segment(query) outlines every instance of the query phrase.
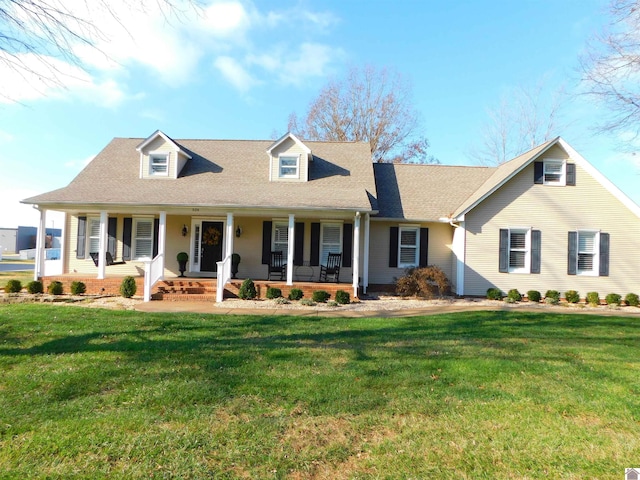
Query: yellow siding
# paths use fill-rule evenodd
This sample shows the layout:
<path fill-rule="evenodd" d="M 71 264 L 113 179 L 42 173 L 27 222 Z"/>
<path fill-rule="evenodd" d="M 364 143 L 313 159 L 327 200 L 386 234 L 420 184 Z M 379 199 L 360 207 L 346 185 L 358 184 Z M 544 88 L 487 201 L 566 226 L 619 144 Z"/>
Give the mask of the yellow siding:
<path fill-rule="evenodd" d="M 577 290 L 583 297 L 589 291 L 598 291 L 601 296 L 614 292 L 624 295 L 632 291 L 640 292 L 640 219 L 630 211 L 583 169 L 577 166 L 576 170 L 577 186 L 564 186 L 534 185 L 534 167 L 532 163 L 467 215 L 465 293 L 472 295 L 484 295 L 487 289 L 494 286 L 506 291 L 515 287 L 522 293 L 532 289 L 545 293 L 548 289 L 559 290 L 562 294 L 569 289 Z M 592 277 L 567 274 L 568 230 L 594 229 L 610 233 L 610 260 L 608 277 Z M 541 274 L 498 273 L 499 228 L 530 227 L 541 231 Z M 557 148 L 547 153 L 544 158 L 566 158 L 563 149 Z"/>
<path fill-rule="evenodd" d="M 272 157 L 271 166 L 271 177 L 272 181 L 291 182 L 303 182 L 308 180 L 308 154 L 298 144 L 289 138 L 287 138 L 275 149 L 271 153 Z M 299 178 L 279 178 L 279 155 L 293 155 L 300 156 L 299 169 Z"/>
<path fill-rule="evenodd" d="M 392 284 L 398 278 L 404 275 L 406 269 L 389 267 L 390 228 L 399 226 L 399 222 L 386 222 L 371 221 L 370 228 L 370 251 L 369 284 Z M 435 265 L 442 269 L 450 280 L 453 279 L 451 242 L 453 237 L 452 227 L 448 224 L 438 223 L 425 223 L 418 226 L 422 228 L 429 228 L 428 261 L 429 265 Z"/>

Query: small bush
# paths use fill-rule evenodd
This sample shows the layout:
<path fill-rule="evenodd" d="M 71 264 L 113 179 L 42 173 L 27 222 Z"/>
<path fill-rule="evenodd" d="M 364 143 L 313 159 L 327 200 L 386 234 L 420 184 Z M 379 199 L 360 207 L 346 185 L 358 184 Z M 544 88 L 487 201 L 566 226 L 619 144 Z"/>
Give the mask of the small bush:
<path fill-rule="evenodd" d="M 26 285 L 27 291 L 31 294 L 42 294 L 44 291 L 43 285 L 41 281 L 31 281 Z"/>
<path fill-rule="evenodd" d="M 628 293 L 625 297 L 625 301 L 626 305 L 630 306 L 634 306 L 637 307 L 640 303 L 640 299 L 638 295 L 634 293 Z"/>
<path fill-rule="evenodd" d="M 502 298 L 502 291 L 498 288 L 489 288 L 487 291 L 487 299 L 492 300 L 501 300 Z"/>
<path fill-rule="evenodd" d="M 598 292 L 588 292 L 586 295 L 586 299 L 588 304 L 593 305 L 600 305 L 600 300 Z"/>
<path fill-rule="evenodd" d="M 507 295 L 507 298 L 513 302 L 519 302 L 522 300 L 522 296 L 517 289 L 510 289 Z"/>
<path fill-rule="evenodd" d="M 52 281 L 49 285 L 47 289 L 48 293 L 52 295 L 62 295 L 63 293 L 63 285 L 61 282 L 57 281 Z"/>
<path fill-rule="evenodd" d="M 541 294 L 539 291 L 535 290 L 529 290 L 527 293 L 527 297 L 530 302 L 539 303 L 541 299 Z"/>
<path fill-rule="evenodd" d="M 319 303 L 323 303 L 327 302 L 330 297 L 329 293 L 323 290 L 318 290 L 313 292 L 312 297 L 313 302 Z"/>
<path fill-rule="evenodd" d="M 86 286 L 83 282 L 79 281 L 73 281 L 70 288 L 71 294 L 76 295 L 81 295 L 85 293 L 86 291 Z"/>
<path fill-rule="evenodd" d="M 328 301 L 327 304 L 327 306 L 332 307 L 337 307 L 339 306 L 338 302 L 334 301 Z"/>
<path fill-rule="evenodd" d="M 275 299 L 275 303 L 278 305 L 283 305 L 290 304 L 290 301 L 287 299 L 283 297 L 280 297 Z"/>
<path fill-rule="evenodd" d="M 274 299 L 282 297 L 282 292 L 280 288 L 270 287 L 268 287 L 266 293 L 266 298 L 269 299 Z"/>
<path fill-rule="evenodd" d="M 336 291 L 335 300 L 338 304 L 349 304 L 350 302 L 350 295 L 348 292 L 341 290 Z"/>
<path fill-rule="evenodd" d="M 310 299 L 304 298 L 299 301 L 300 305 L 307 306 L 313 306 L 316 304 Z"/>
<path fill-rule="evenodd" d="M 546 294 L 545 295 L 545 303 L 549 304 L 556 305 L 559 303 L 560 299 L 560 292 L 555 290 L 547 290 Z"/>
<path fill-rule="evenodd" d="M 612 305 L 619 306 L 621 302 L 621 295 L 614 293 L 608 293 L 605 298 L 607 305 Z"/>
<path fill-rule="evenodd" d="M 245 300 L 255 299 L 257 295 L 256 287 L 252 279 L 246 279 L 242 284 L 239 290 L 238 295 L 239 298 Z"/>
<path fill-rule="evenodd" d="M 432 299 L 435 295 L 440 296 L 446 295 L 449 291 L 450 286 L 449 281 L 444 272 L 438 266 L 429 266 L 425 267 L 409 269 L 405 275 L 396 281 L 396 294 L 403 296 L 417 296 L 428 299 Z"/>
<path fill-rule="evenodd" d="M 580 296 L 578 292 L 574 290 L 569 290 L 565 292 L 565 298 L 568 303 L 570 303 L 574 304 L 579 302 L 580 300 Z"/>
<path fill-rule="evenodd" d="M 130 276 L 126 276 L 122 281 L 120 287 L 120 291 L 121 295 L 125 298 L 131 298 L 136 293 L 137 287 L 134 277 Z"/>
<path fill-rule="evenodd" d="M 22 288 L 22 284 L 21 284 L 20 280 L 12 279 L 13 280 L 8 280 L 6 284 L 4 289 L 6 294 L 7 293 L 17 293 L 21 292 Z"/>
<path fill-rule="evenodd" d="M 292 288 L 288 296 L 289 300 L 298 300 L 302 299 L 304 295 L 302 290 L 298 288 Z"/>

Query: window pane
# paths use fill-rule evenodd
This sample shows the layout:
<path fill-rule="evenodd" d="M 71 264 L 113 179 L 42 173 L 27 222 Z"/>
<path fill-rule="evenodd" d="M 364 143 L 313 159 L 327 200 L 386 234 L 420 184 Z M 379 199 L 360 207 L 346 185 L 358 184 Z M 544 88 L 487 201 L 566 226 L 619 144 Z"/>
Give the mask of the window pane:
<path fill-rule="evenodd" d="M 89 242 L 88 251 L 89 253 L 98 252 L 99 250 L 100 223 L 98 219 L 89 219 Z"/>
<path fill-rule="evenodd" d="M 593 253 L 595 244 L 595 233 L 579 233 L 578 248 L 580 252 Z"/>
<path fill-rule="evenodd" d="M 152 240 L 148 239 L 136 239 L 135 248 L 136 253 L 136 257 L 151 257 L 152 253 Z"/>
<path fill-rule="evenodd" d="M 341 253 L 341 226 L 334 224 L 322 224 L 322 242 L 321 263 L 326 263 L 329 253 Z"/>
<path fill-rule="evenodd" d="M 526 247 L 526 233 L 524 232 L 511 232 L 511 248 L 514 249 L 525 249 Z"/>
<path fill-rule="evenodd" d="M 416 246 L 417 240 L 417 229 L 402 229 L 400 233 L 400 241 L 401 245 L 406 246 Z"/>
<path fill-rule="evenodd" d="M 580 253 L 578 256 L 578 270 L 585 271 L 593 271 L 594 255 L 592 254 L 586 254 Z"/>
<path fill-rule="evenodd" d="M 416 247 L 400 247 L 400 264 L 415 265 L 416 263 Z"/>
<path fill-rule="evenodd" d="M 151 155 L 151 173 L 156 174 L 167 173 L 168 159 L 166 155 Z"/>
<path fill-rule="evenodd" d="M 510 254 L 509 266 L 513 268 L 525 268 L 526 251 L 511 251 Z"/>
<path fill-rule="evenodd" d="M 279 157 L 280 165 L 280 176 L 297 176 L 298 166 L 298 157 Z"/>
<path fill-rule="evenodd" d="M 150 221 L 140 221 L 136 222 L 136 237 L 149 237 L 149 239 L 152 235 L 152 222 Z"/>
<path fill-rule="evenodd" d="M 200 249 L 200 225 L 196 225 L 195 227 L 194 234 L 194 257 L 193 261 L 194 265 L 198 265 L 199 263 Z"/>
<path fill-rule="evenodd" d="M 153 220 L 136 220 L 135 225 L 134 254 L 136 258 L 145 257 L 151 257 L 153 252 Z"/>

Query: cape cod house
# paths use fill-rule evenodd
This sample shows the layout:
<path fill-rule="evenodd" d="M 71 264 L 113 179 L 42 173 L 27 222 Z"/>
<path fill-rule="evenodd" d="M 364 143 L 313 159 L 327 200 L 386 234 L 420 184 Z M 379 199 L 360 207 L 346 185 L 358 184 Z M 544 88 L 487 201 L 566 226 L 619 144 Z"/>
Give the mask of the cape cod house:
<path fill-rule="evenodd" d="M 93 291 L 107 291 L 127 274 L 145 279 L 145 298 L 149 299 L 158 282 L 176 280 L 179 274 L 176 253 L 188 252 L 187 276 L 192 282 L 215 276 L 218 302 L 230 285 L 232 252 L 241 255 L 238 277 L 266 281 L 269 286 L 274 252 L 281 252 L 283 268 L 277 285 L 289 288 L 317 281 L 331 254 L 340 261 L 339 281 L 350 283 L 354 296 L 373 287 L 389 286 L 411 266 L 436 265 L 444 270 L 458 295 L 485 295 L 488 288 L 528 290 L 569 290 L 627 293 L 640 290 L 640 209 L 559 137 L 495 168 L 400 164 L 372 164 L 368 143 L 304 142 L 289 133 L 276 141 L 174 140 L 158 130 L 146 139 L 114 138 L 67 187 L 24 200 L 41 210 L 40 230 L 44 232 L 47 209 L 66 212 L 62 258 L 56 263 L 44 260 L 43 243 L 39 240 L 36 278 L 83 279 Z"/>

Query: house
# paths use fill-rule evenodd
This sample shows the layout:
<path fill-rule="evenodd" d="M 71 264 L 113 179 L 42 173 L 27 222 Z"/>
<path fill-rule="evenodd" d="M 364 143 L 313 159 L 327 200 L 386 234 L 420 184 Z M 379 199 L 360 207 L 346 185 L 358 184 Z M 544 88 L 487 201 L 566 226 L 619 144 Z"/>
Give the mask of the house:
<path fill-rule="evenodd" d="M 49 271 L 99 280 L 128 275 L 145 276 L 145 299 L 157 281 L 178 277 L 177 252 L 188 252 L 187 275 L 191 278 L 216 277 L 219 302 L 230 277 L 230 253 L 239 253 L 242 259 L 238 274 L 240 278 L 267 279 L 272 251 L 283 251 L 285 269 L 282 280 L 288 287 L 316 280 L 330 252 L 341 253 L 340 281 L 348 281 L 355 295 L 371 288 L 388 287 L 411 266 L 436 265 L 444 270 L 458 295 L 485 295 L 488 288 L 528 290 L 570 290 L 627 293 L 640 290 L 637 267 L 640 263 L 640 209 L 560 138 L 553 139 L 496 168 L 372 163 L 368 144 L 347 142 L 303 142 L 290 132 L 277 141 L 175 140 L 158 130 L 146 139 L 114 138 L 67 187 L 23 200 L 41 209 L 41 229 L 45 225 L 47 209 L 66 212 L 62 260 L 49 270 L 41 254 L 37 262 L 36 277 L 50 276 Z"/>

